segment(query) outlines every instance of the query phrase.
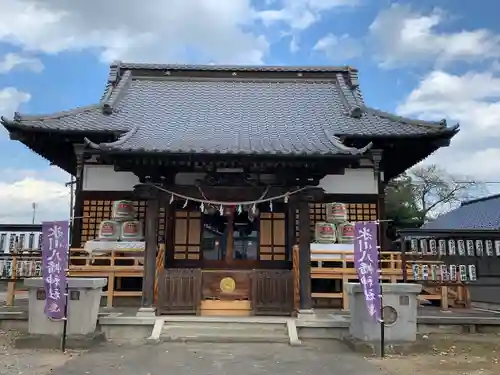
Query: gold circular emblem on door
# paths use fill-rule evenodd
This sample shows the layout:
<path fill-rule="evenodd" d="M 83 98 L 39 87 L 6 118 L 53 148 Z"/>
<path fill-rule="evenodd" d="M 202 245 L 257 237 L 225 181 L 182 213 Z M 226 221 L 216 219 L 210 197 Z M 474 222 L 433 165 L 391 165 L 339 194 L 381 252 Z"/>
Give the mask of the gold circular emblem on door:
<path fill-rule="evenodd" d="M 226 293 L 230 293 L 234 291 L 236 286 L 235 281 L 233 278 L 229 277 L 224 277 L 220 282 L 220 288 L 221 292 Z"/>

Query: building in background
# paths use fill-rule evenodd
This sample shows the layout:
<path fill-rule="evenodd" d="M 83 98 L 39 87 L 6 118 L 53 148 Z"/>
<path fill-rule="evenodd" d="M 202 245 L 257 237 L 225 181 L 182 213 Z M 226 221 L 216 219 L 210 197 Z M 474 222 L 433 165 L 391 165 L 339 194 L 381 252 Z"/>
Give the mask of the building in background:
<path fill-rule="evenodd" d="M 42 234 L 42 228 L 41 224 L 0 224 L 0 254 L 5 253 L 11 253 L 13 249 L 23 251 L 41 250 Z"/>
<path fill-rule="evenodd" d="M 473 229 L 481 229 L 500 230 L 500 194 L 464 202 L 458 208 L 438 217 L 438 218 L 423 225 L 421 229 L 451 230 L 462 229 L 462 230 Z M 500 294 L 497 292 L 500 287 L 500 258 L 496 257 L 478 257 L 473 260 L 476 266 L 479 281 L 476 283 L 482 285 L 470 285 L 469 290 L 471 297 L 471 301 L 477 306 L 489 308 L 500 309 Z"/>

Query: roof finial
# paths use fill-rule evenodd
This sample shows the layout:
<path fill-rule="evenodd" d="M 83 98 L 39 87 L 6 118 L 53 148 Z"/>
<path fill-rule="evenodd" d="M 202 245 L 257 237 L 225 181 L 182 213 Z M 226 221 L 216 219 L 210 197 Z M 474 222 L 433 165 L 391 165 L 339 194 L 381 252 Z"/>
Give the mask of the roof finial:
<path fill-rule="evenodd" d="M 349 111 L 349 115 L 354 118 L 356 118 L 358 119 L 362 117 L 363 112 L 361 108 L 362 107 L 356 106 L 352 107 L 351 107 Z"/>

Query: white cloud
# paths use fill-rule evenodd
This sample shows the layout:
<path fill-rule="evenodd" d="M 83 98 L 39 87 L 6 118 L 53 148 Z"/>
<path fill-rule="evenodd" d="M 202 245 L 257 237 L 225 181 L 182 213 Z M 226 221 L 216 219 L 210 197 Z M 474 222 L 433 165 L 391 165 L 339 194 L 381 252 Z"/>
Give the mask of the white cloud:
<path fill-rule="evenodd" d="M 287 24 L 291 29 L 300 30 L 304 30 L 320 20 L 323 12 L 329 11 L 338 8 L 353 7 L 360 4 L 361 0 L 282 0 L 274 3 L 279 3 L 275 9 L 266 10 L 259 12 L 258 17 L 262 19 L 264 23 L 270 25 L 279 22 Z"/>
<path fill-rule="evenodd" d="M 28 93 L 20 91 L 13 87 L 8 87 L 0 90 L 0 114 L 7 116 L 11 116 L 18 109 L 21 104 L 26 103 L 31 99 L 31 95 Z"/>
<path fill-rule="evenodd" d="M 12 70 L 17 69 L 23 69 L 37 73 L 39 73 L 44 70 L 44 66 L 40 59 L 32 57 L 28 57 L 13 53 L 9 53 L 4 56 L 3 60 L 0 60 L 0 74 L 4 73 L 8 73 Z"/>
<path fill-rule="evenodd" d="M 63 220 L 69 218 L 69 205 L 70 199 L 69 188 L 65 187 L 65 182 L 69 181 L 69 175 L 55 167 L 50 167 L 45 169 L 36 171 L 32 170 L 2 170 L 0 174 L 3 178 L 0 182 L 0 222 L 5 223 L 31 223 L 33 211 L 32 204 L 36 202 L 36 209 L 35 222 L 55 220 Z"/>
<path fill-rule="evenodd" d="M 320 51 L 324 53 L 330 60 L 345 61 L 361 55 L 362 53 L 362 45 L 355 39 L 346 34 L 339 37 L 332 34 L 329 34 L 324 37 L 318 40 L 313 49 L 315 51 Z"/>
<path fill-rule="evenodd" d="M 297 36 L 292 36 L 289 46 L 291 54 L 292 53 L 296 53 L 300 50 L 300 46 L 299 41 Z"/>
<path fill-rule="evenodd" d="M 257 11 L 252 7 L 251 0 L 151 0 L 145 7 L 143 3 L 130 1 L 124 6 L 123 1 L 115 0 L 100 1 L 96 0 L 79 1 L 53 0 L 1 0 L 0 5 L 0 41 L 9 43 L 19 46 L 25 50 L 47 53 L 57 53 L 63 51 L 95 50 L 99 52 L 102 59 L 108 62 L 117 59 L 136 61 L 182 62 L 189 61 L 212 61 L 216 63 L 238 63 L 261 64 L 269 46 L 265 37 L 254 32 L 250 31 L 257 21 Z"/>
<path fill-rule="evenodd" d="M 461 75 L 456 75 L 442 71 L 433 71 L 426 76 L 397 109 L 398 114 L 426 119 L 437 119 L 448 118 L 450 123 L 459 122 L 461 126 L 461 132 L 453 139 L 450 147 L 440 150 L 427 161 L 440 164 L 452 173 L 470 175 L 482 180 L 490 180 L 500 181 L 500 164 L 496 161 L 500 160 L 500 77 L 490 72 L 471 72 Z"/>
<path fill-rule="evenodd" d="M 401 65 L 419 63 L 426 61 L 437 61 L 441 66 L 454 61 L 479 61 L 500 56 L 500 36 L 486 29 L 464 30 L 453 32 L 445 32 L 438 29 L 448 21 L 445 13 L 438 9 L 426 14 L 414 10 L 406 5 L 395 4 L 380 12 L 369 28 L 373 47 L 381 66 L 389 68 Z"/>

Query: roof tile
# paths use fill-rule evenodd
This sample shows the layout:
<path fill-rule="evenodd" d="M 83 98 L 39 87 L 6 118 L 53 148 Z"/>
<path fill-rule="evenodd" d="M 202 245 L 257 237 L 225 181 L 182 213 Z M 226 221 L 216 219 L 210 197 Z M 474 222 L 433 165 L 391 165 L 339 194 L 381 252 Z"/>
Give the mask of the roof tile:
<path fill-rule="evenodd" d="M 99 104 L 47 116 L 18 116 L 12 121 L 3 120 L 4 125 L 52 130 L 127 133 L 118 141 L 108 146 L 122 150 L 140 150 L 154 152 L 238 153 L 245 154 L 263 153 L 274 154 L 336 154 L 345 152 L 334 136 L 364 136 L 368 137 L 422 135 L 449 131 L 443 123 L 410 120 L 366 107 L 357 82 L 357 71 L 349 67 L 265 67 L 202 66 L 116 63 L 112 65 L 105 95 Z M 288 72 L 329 72 L 327 76 L 323 75 L 291 78 L 288 74 L 279 79 L 256 75 L 254 80 L 233 75 L 226 77 L 193 77 L 164 76 L 163 70 L 177 70 Z M 159 73 L 144 75 L 144 69 Z"/>
<path fill-rule="evenodd" d="M 431 127 L 418 126 L 365 111 L 360 119 L 349 116 L 348 112 L 351 106 L 362 104 L 359 97 L 351 91 L 342 79 L 337 83 L 331 81 L 309 80 L 284 80 L 280 81 L 250 80 L 188 80 L 168 79 L 158 80 L 136 79 L 129 86 L 127 93 L 116 107 L 116 119 L 138 125 L 137 133 L 116 147 L 122 150 L 131 150 L 210 153 L 251 153 L 334 154 L 339 152 L 328 139 L 329 135 L 360 134 L 368 136 L 387 135 L 426 134 L 433 131 L 442 131 L 443 127 L 435 124 Z"/>
<path fill-rule="evenodd" d="M 422 226 L 423 229 L 437 229 L 441 230 L 458 229 L 500 229 L 500 195 L 497 195 L 470 202 L 465 203 L 460 207 L 452 211 L 437 218 L 437 219 L 427 223 Z"/>

